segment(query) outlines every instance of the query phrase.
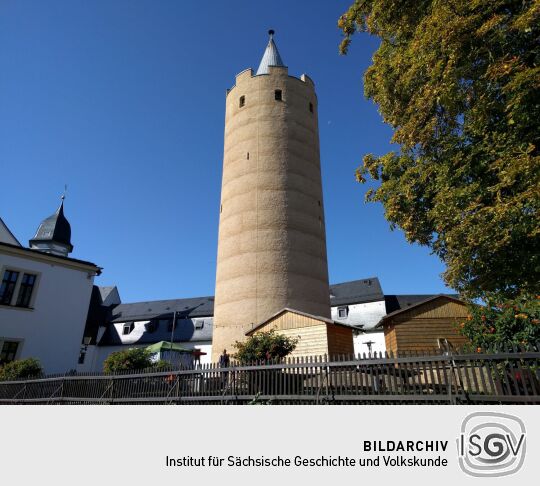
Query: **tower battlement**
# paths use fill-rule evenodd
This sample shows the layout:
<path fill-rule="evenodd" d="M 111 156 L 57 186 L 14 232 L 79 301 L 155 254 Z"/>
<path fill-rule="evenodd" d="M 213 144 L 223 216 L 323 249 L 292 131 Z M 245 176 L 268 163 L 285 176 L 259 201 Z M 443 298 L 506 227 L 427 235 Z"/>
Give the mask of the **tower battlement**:
<path fill-rule="evenodd" d="M 235 84 L 226 90 L 226 97 L 238 86 L 250 81 L 254 78 L 272 76 L 274 76 L 282 78 L 287 77 L 298 82 L 301 82 L 315 90 L 315 83 L 307 74 L 303 74 L 299 77 L 293 76 L 288 74 L 288 66 L 269 66 L 268 68 L 269 72 L 264 74 L 255 74 L 252 68 L 248 68 L 242 71 L 235 76 Z"/>

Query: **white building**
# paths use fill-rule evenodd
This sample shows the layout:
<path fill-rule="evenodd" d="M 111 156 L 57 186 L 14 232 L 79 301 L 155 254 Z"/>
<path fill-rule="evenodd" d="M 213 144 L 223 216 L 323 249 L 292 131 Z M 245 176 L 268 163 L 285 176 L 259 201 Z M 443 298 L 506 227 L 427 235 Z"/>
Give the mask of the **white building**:
<path fill-rule="evenodd" d="M 0 223 L 0 365 L 13 360 L 31 357 L 39 359 L 46 373 L 63 373 L 76 368 L 93 285 L 94 277 L 100 273 L 100 268 L 93 263 L 68 257 L 68 253 L 72 251 L 70 225 L 63 213 L 63 202 L 54 214 L 42 222 L 28 248 L 23 247 L 12 234 L 4 223 Z"/>
<path fill-rule="evenodd" d="M 200 356 L 200 363 L 210 363 L 213 321 L 213 297 L 208 297 L 154 301 L 123 304 L 106 304 L 106 299 L 100 300 L 99 296 L 103 297 L 104 289 L 99 287 L 99 292 L 94 292 L 85 334 L 84 356 L 81 356 L 77 371 L 102 371 L 104 359 L 113 352 L 133 348 L 147 347 L 152 344 L 162 341 L 172 341 L 187 350 L 191 350 Z"/>

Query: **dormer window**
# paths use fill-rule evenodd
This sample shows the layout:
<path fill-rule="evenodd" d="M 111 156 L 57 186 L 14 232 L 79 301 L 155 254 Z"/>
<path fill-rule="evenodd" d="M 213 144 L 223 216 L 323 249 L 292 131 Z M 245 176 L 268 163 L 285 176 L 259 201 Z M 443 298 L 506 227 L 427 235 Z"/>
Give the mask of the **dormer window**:
<path fill-rule="evenodd" d="M 347 318 L 348 316 L 348 310 L 349 312 L 348 306 L 344 306 L 342 307 L 338 307 L 338 318 L 343 319 Z"/>
<path fill-rule="evenodd" d="M 241 96 L 239 99 L 239 106 L 240 108 L 245 106 L 245 96 Z"/>
<path fill-rule="evenodd" d="M 124 335 L 128 335 L 133 331 L 134 327 L 134 322 L 128 322 L 130 323 L 125 323 L 123 326 L 123 330 L 122 334 Z"/>
<path fill-rule="evenodd" d="M 276 89 L 275 92 L 275 100 L 280 101 L 282 101 L 282 90 L 278 89 Z"/>

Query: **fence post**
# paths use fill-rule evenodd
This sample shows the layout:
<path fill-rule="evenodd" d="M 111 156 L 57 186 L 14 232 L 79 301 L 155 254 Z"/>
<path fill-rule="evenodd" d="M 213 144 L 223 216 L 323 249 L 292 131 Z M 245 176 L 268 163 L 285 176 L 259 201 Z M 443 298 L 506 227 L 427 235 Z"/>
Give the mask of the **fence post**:
<path fill-rule="evenodd" d="M 109 385 L 109 404 L 113 404 L 114 400 L 114 387 L 115 375 L 113 374 L 112 373 Z"/>

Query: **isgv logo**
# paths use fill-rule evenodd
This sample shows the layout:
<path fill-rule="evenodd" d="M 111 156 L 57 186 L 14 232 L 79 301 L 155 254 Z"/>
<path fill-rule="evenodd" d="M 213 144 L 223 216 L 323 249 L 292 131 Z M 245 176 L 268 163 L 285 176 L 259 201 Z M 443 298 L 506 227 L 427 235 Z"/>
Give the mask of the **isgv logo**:
<path fill-rule="evenodd" d="M 457 440 L 459 464 L 461 468 L 466 474 L 476 477 L 499 477 L 516 473 L 522 466 L 525 458 L 526 446 L 526 435 L 524 423 L 521 419 L 510 414 L 494 412 L 474 412 L 466 417 L 462 423 L 460 435 Z"/>

